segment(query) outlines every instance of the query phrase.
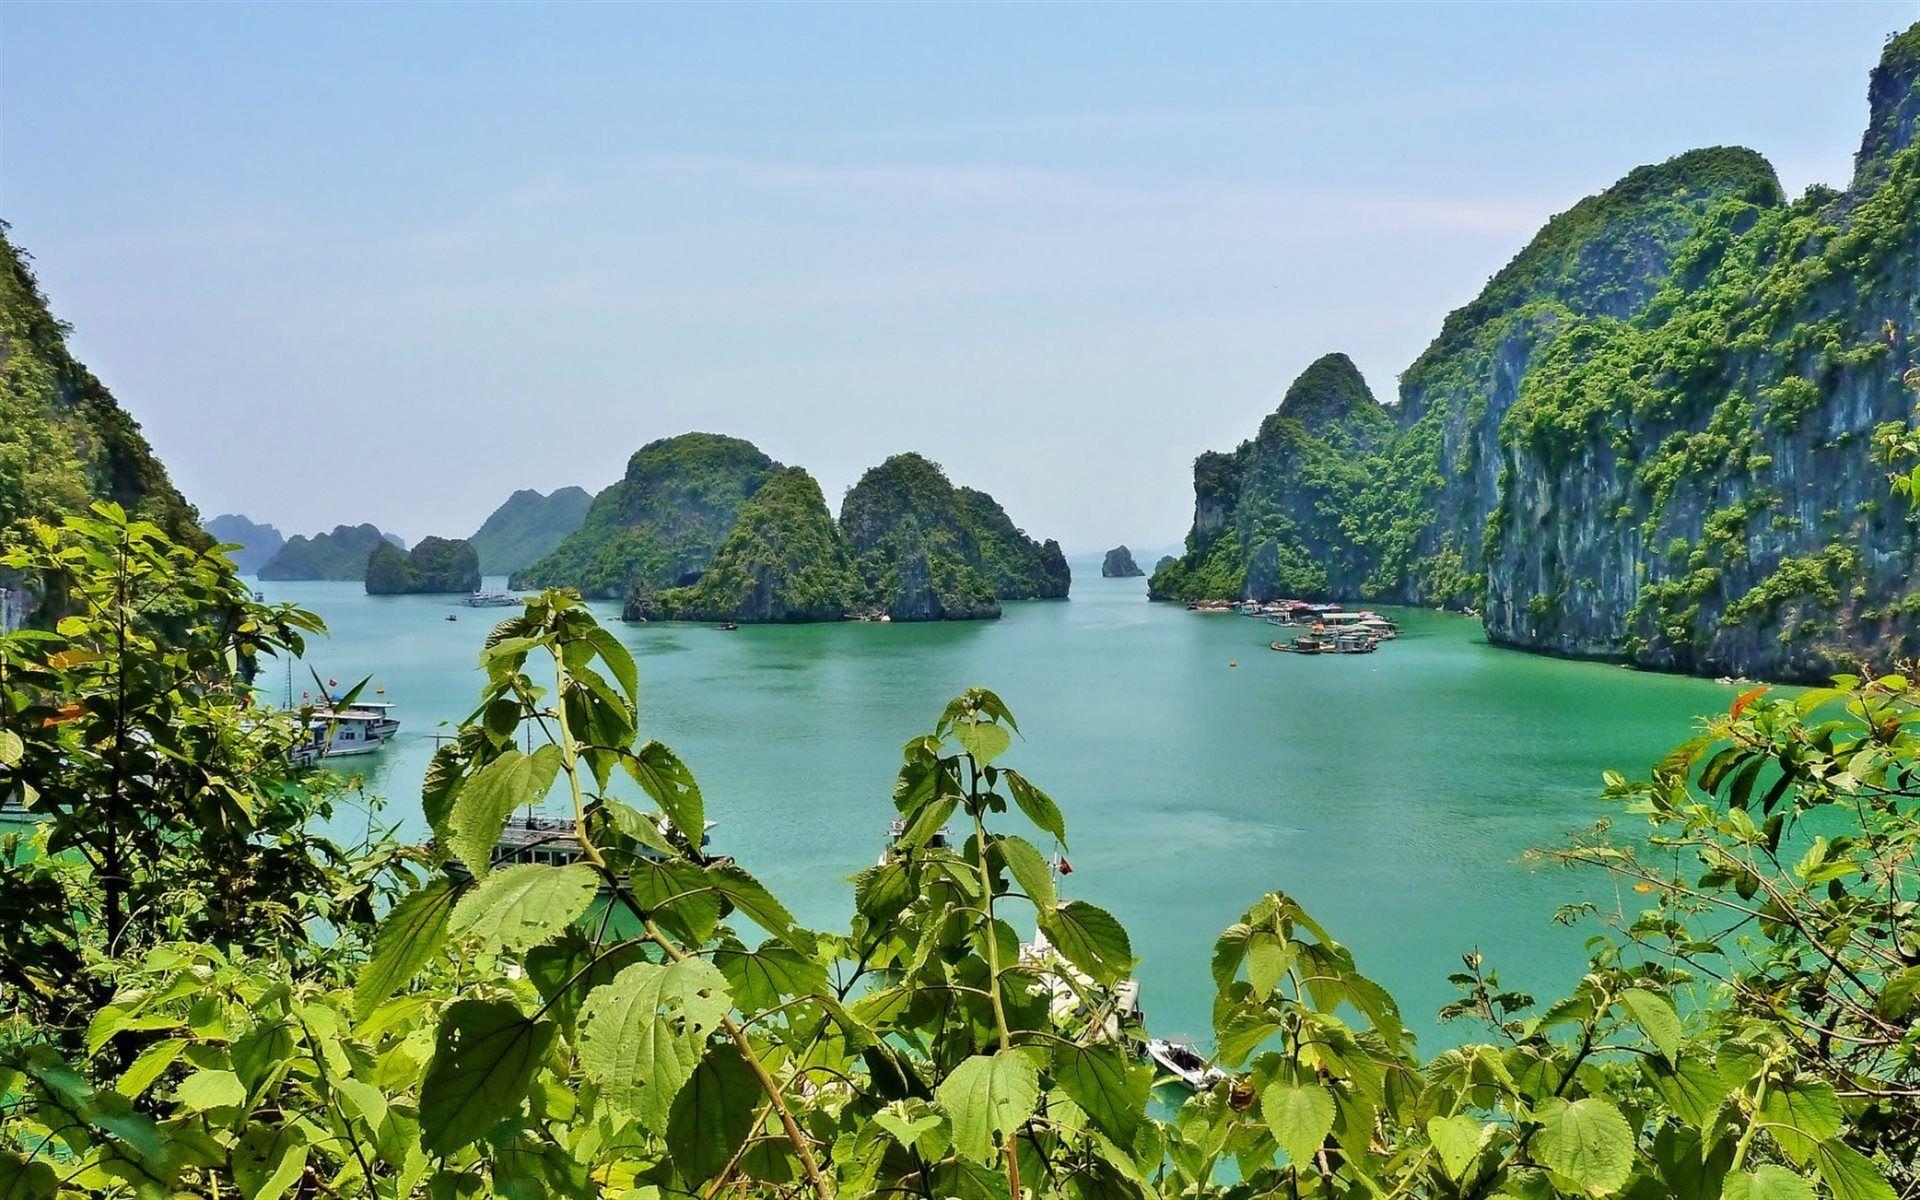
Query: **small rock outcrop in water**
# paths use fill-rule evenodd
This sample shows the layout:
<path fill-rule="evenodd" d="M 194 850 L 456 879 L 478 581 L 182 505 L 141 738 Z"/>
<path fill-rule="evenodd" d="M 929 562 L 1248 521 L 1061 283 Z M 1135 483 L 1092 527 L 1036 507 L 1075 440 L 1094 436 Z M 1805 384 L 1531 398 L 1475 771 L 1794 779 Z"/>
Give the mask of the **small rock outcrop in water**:
<path fill-rule="evenodd" d="M 259 569 L 259 578 L 267 580 L 363 580 L 372 551 L 383 542 L 405 549 L 398 536 L 384 533 L 371 523 L 354 526 L 337 526 L 330 532 L 311 536 L 294 535 Z"/>
<path fill-rule="evenodd" d="M 228 555 L 242 574 L 254 574 L 285 545 L 285 538 L 275 526 L 256 523 L 243 515 L 223 514 L 205 522 L 204 528 L 217 542 L 240 546 Z"/>
<path fill-rule="evenodd" d="M 624 477 L 594 498 L 579 528 L 549 553 L 510 578 L 515 588 L 572 587 L 591 598 L 624 600 L 635 590 L 659 592 L 696 583 L 733 527 L 747 499 L 779 469 L 779 464 L 743 439 L 710 433 L 690 433 L 649 443 L 631 456 Z"/>
<path fill-rule="evenodd" d="M 411 551 L 403 551 L 383 538 L 370 553 L 365 570 L 365 588 L 369 595 L 440 593 L 470 593 L 479 590 L 481 578 L 478 556 L 470 541 L 430 536 L 422 539 Z"/>
<path fill-rule="evenodd" d="M 1920 351 L 1920 24 L 1889 41 L 1869 85 L 1870 118 L 1847 193 L 1816 187 L 1789 204 L 1768 162 L 1744 148 L 1701 149 L 1637 171 L 1551 220 L 1401 375 L 1398 406 L 1382 412 L 1350 393 L 1344 406 L 1282 404 L 1253 443 L 1196 460 L 1194 520 L 1185 555 L 1154 573 L 1155 598 L 1332 597 L 1480 609 L 1490 641 L 1522 648 L 1703 674 L 1817 680 L 1866 658 L 1882 666 L 1920 653 L 1920 544 L 1907 500 L 1891 493 L 1873 445 L 1878 428 L 1911 426 Z"/>
<path fill-rule="evenodd" d="M 788 467 L 776 471 L 742 506 L 738 520 L 698 580 L 692 586 L 655 592 L 636 587 L 630 592 L 623 615 L 628 619 L 734 620 L 742 623 L 840 621 L 856 613 L 864 602 L 865 586 L 845 541 L 832 518 L 817 482 L 802 468 Z"/>
<path fill-rule="evenodd" d="M 843 501 L 839 524 L 874 603 L 896 621 L 998 618 L 1001 599 L 1053 599 L 1067 596 L 1071 574 L 1056 541 L 1037 542 L 1018 529 L 991 496 L 973 489 L 954 487 L 940 467 L 917 453 L 897 454 L 864 474 Z"/>
<path fill-rule="evenodd" d="M 483 575 L 510 575 L 525 568 L 555 549 L 563 540 L 580 528 L 592 503 L 592 496 L 580 487 L 562 487 L 547 496 L 530 488 L 516 491 L 492 513 L 470 539 L 479 557 Z"/>
<path fill-rule="evenodd" d="M 1106 578 L 1131 578 L 1144 576 L 1145 572 L 1136 563 L 1129 548 L 1125 544 L 1109 550 L 1106 554 L 1102 566 L 1102 576 Z"/>

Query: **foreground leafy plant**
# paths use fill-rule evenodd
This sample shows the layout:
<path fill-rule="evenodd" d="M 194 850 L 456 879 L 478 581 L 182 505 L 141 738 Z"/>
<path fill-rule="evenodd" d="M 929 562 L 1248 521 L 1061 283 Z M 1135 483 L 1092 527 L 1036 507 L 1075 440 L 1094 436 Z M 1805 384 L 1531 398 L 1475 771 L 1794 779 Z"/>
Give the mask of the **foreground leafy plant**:
<path fill-rule="evenodd" d="M 1623 918 L 1624 942 L 1597 941 L 1591 970 L 1566 998 L 1539 1008 L 1470 956 L 1452 1014 L 1485 1020 L 1491 1040 L 1422 1058 L 1392 998 L 1288 895 L 1265 895 L 1220 937 L 1213 960 L 1218 1081 L 1181 1101 L 1157 1100 L 1126 1000 L 1132 945 L 1111 913 L 1059 893 L 1052 859 L 1068 838 L 1060 806 L 1008 761 L 1019 729 L 997 695 L 971 689 L 906 746 L 893 793 L 903 832 L 881 861 L 853 879 L 855 918 L 843 935 L 809 931 L 747 870 L 706 850 L 707 801 L 687 764 L 641 734 L 636 663 L 573 595 L 549 591 L 492 631 L 480 659 L 487 679 L 472 715 L 434 757 L 421 798 L 435 837 L 375 934 L 343 922 L 319 952 L 186 936 L 101 960 L 91 976 L 112 990 L 76 1039 L 48 1036 L 10 1006 L 0 1105 L 0 1195 L 484 1196 L 690 1196 L 1151 1197 L 1581 1197 L 1886 1200 L 1908 1188 L 1912 1118 L 1911 691 L 1886 679 L 1796 704 L 1747 702 L 1642 786 L 1613 782 L 1702 859 L 1704 874 L 1684 881 L 1596 838 L 1566 854 L 1647 882 L 1653 912 Z M 34 637 L 5 641 L 9 714 L 60 708 L 66 687 Z M 569 812 L 562 863 L 495 861 L 515 812 L 547 799 Z M 1757 803 L 1840 823 L 1780 874 L 1779 845 L 1803 835 L 1747 817 Z M 1730 930 L 1686 931 L 1706 899 L 1751 906 L 1759 942 L 1718 954 Z M 49 727 L 9 722 L 0 768 L 16 772 Z M 1848 721 L 1810 724 L 1822 701 L 1847 707 Z M 67 856 L 43 843 L 47 871 Z"/>

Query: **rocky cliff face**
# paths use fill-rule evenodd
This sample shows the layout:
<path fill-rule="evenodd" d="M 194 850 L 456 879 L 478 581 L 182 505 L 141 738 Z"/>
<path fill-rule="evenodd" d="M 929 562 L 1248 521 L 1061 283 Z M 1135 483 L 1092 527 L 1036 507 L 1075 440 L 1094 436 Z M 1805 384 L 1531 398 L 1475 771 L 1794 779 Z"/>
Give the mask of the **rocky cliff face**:
<path fill-rule="evenodd" d="M 1134 578 L 1143 576 L 1145 572 L 1137 565 L 1128 546 L 1122 545 L 1109 550 L 1105 555 L 1102 566 L 1102 576 L 1106 578 Z"/>
<path fill-rule="evenodd" d="M 255 573 L 281 549 L 286 539 L 275 526 L 256 523 L 243 515 L 223 514 L 204 523 L 205 532 L 218 542 L 240 546 L 229 555 L 242 574 Z"/>
<path fill-rule="evenodd" d="M 1304 420 L 1289 450 L 1264 429 L 1232 455 L 1204 454 L 1196 464 L 1196 511 L 1187 555 L 1154 577 L 1155 596 L 1331 595 L 1481 608 L 1494 641 L 1553 653 L 1620 658 L 1661 669 L 1815 679 L 1864 657 L 1883 664 L 1916 652 L 1915 517 L 1889 492 L 1875 432 L 1909 426 L 1920 381 L 1920 25 L 1890 41 L 1870 86 L 1872 114 L 1849 192 L 1818 189 L 1787 205 L 1766 162 L 1747 150 L 1701 150 L 1637 172 L 1552 221 L 1472 303 L 1450 315 L 1437 339 L 1405 373 L 1389 432 L 1375 447 L 1334 443 L 1337 415 Z M 1315 437 L 1333 453 L 1299 452 Z"/>
<path fill-rule="evenodd" d="M 404 545 L 396 535 L 384 533 L 369 522 L 354 526 L 337 525 L 332 531 L 311 536 L 295 535 L 259 569 L 259 578 L 266 580 L 363 580 L 371 554 L 383 542 L 404 550 Z"/>
<path fill-rule="evenodd" d="M 625 619 L 731 620 L 756 623 L 834 621 L 853 616 L 865 601 L 865 587 L 848 546 L 834 522 L 817 482 L 803 468 L 787 467 L 775 472 L 745 503 L 734 526 L 695 585 L 653 593 L 638 589 L 628 597 Z"/>
<path fill-rule="evenodd" d="M 1249 597 L 1264 600 L 1282 596 L 1312 598 L 1353 593 L 1368 574 L 1368 563 L 1348 530 L 1369 479 L 1368 465 L 1394 433 L 1393 421 L 1372 394 L 1352 361 L 1344 354 L 1328 354 L 1310 365 L 1294 382 L 1256 436 L 1229 454 L 1205 453 L 1195 464 L 1195 518 L 1185 556 L 1156 571 L 1149 593 L 1156 598 Z"/>
<path fill-rule="evenodd" d="M 381 539 L 369 555 L 365 570 L 365 589 L 369 595 L 421 594 L 462 594 L 478 591 L 481 576 L 477 552 L 468 540 L 424 537 L 411 551 L 403 551 L 386 539 Z"/>
<path fill-rule="evenodd" d="M 634 591 L 660 591 L 695 584 L 738 519 L 743 505 L 779 468 L 779 464 L 743 439 L 708 433 L 690 433 L 649 443 L 631 457 L 624 477 L 595 497 L 580 527 L 550 553 L 511 577 L 515 588 L 571 587 L 592 598 L 623 599 Z"/>
<path fill-rule="evenodd" d="M 98 379 L 67 351 L 65 326 L 52 314 L 23 252 L 14 246 L 0 221 L 0 542 L 18 536 L 32 519 L 55 522 L 101 500 L 114 502 L 188 544 L 206 545 L 212 542 L 199 528 L 197 514 L 176 489 L 133 420 Z M 0 568 L 0 604 L 6 623 L 50 620 L 56 613 L 42 610 L 42 596 L 36 584 Z"/>
<path fill-rule="evenodd" d="M 483 575 L 508 575 L 526 568 L 558 547 L 569 536 L 581 528 L 593 498 L 580 487 L 563 487 L 546 496 L 534 489 L 517 490 L 498 507 L 469 539 L 478 553 Z"/>

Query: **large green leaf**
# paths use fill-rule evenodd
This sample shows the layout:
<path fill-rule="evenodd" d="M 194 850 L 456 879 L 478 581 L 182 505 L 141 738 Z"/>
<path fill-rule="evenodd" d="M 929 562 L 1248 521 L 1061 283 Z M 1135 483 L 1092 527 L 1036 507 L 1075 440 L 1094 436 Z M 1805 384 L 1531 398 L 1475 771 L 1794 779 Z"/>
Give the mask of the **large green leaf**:
<path fill-rule="evenodd" d="M 447 815 L 449 846 L 475 876 L 484 876 L 490 868 L 491 856 L 508 819 L 516 808 L 540 801 L 551 787 L 561 764 L 561 754 L 557 746 L 544 745 L 529 756 L 514 750 L 507 751 L 475 772 L 461 787 Z"/>
<path fill-rule="evenodd" d="M 552 1043 L 556 1027 L 550 1022 L 529 1020 L 512 1004 L 502 1001 L 463 1000 L 451 1005 L 441 1019 L 434 1052 L 422 1080 L 419 1109 L 422 1143 L 429 1152 L 446 1156 L 468 1145 L 520 1111 L 536 1071 Z"/>
<path fill-rule="evenodd" d="M 1688 1057 L 1671 1067 L 1654 1059 L 1643 1059 L 1642 1069 L 1668 1104 L 1680 1118 L 1696 1128 L 1704 1128 L 1714 1119 L 1727 1097 L 1738 1084 L 1731 1070 L 1695 1057 Z"/>
<path fill-rule="evenodd" d="M 712 962 L 725 977 L 734 1001 L 743 1012 L 751 1013 L 772 1007 L 790 998 L 807 995 L 831 995 L 830 982 L 825 968 L 816 960 L 784 944 L 769 939 L 756 950 L 721 948 L 712 953 Z"/>
<path fill-rule="evenodd" d="M 305 1171 L 309 1151 L 307 1139 L 300 1126 L 292 1122 L 263 1122 L 250 1125 L 233 1150 L 231 1157 L 235 1182 L 244 1200 L 275 1200 L 289 1191 Z"/>
<path fill-rule="evenodd" d="M 1012 736 L 1007 728 L 997 723 L 979 720 L 969 717 L 955 722 L 951 732 L 954 738 L 966 752 L 982 765 L 989 764 L 1010 747 Z"/>
<path fill-rule="evenodd" d="M 1110 985 L 1125 977 L 1134 965 L 1130 942 L 1124 929 L 1114 917 L 1104 910 L 1080 900 L 1071 900 L 1039 915 L 1038 925 L 1055 948 L 1069 962 L 1101 984 Z"/>
<path fill-rule="evenodd" d="M 1114 1043 L 1099 1043 L 1084 1046 L 1061 1042 L 1053 1047 L 1051 1071 L 1060 1089 L 1086 1112 L 1096 1125 L 1122 1146 L 1131 1145 L 1145 1115 L 1153 1078 L 1153 1069 L 1135 1062 Z"/>
<path fill-rule="evenodd" d="M 1606 1100 L 1590 1097 L 1569 1102 L 1555 1097 L 1538 1107 L 1535 1116 L 1540 1125 L 1530 1145 L 1535 1158 L 1549 1169 L 1592 1193 L 1609 1194 L 1623 1186 L 1631 1173 L 1634 1154 L 1633 1132 L 1617 1108 Z"/>
<path fill-rule="evenodd" d="M 673 1099 L 665 1136 L 673 1164 L 692 1182 L 702 1184 L 721 1173 L 760 1122 L 765 1098 L 755 1073 L 732 1042 L 715 1043 Z"/>
<path fill-rule="evenodd" d="M 1334 1097 L 1321 1085 L 1277 1081 L 1263 1090 L 1260 1098 L 1261 1112 L 1275 1141 L 1286 1154 L 1290 1163 L 1303 1170 L 1311 1170 L 1314 1157 L 1324 1144 L 1333 1127 L 1336 1113 Z"/>
<path fill-rule="evenodd" d="M 949 1117 L 955 1151 L 977 1162 L 990 1162 L 998 1155 L 993 1135 L 1011 1136 L 1033 1113 L 1039 1097 L 1039 1075 L 1031 1048 L 1011 1048 L 990 1056 L 975 1055 L 961 1062 L 936 1089 L 936 1102 Z"/>
<path fill-rule="evenodd" d="M 580 1062 L 589 1076 L 600 1083 L 605 1101 L 633 1115 L 655 1132 L 665 1132 L 673 1098 L 690 1077 L 701 1058 L 711 1031 L 720 1025 L 730 1005 L 728 983 L 720 971 L 703 959 L 689 959 L 665 965 L 640 962 L 626 968 L 609 984 L 593 991 L 581 1009 L 579 1044 Z"/>
<path fill-rule="evenodd" d="M 1435 1117 L 1428 1120 L 1426 1127 L 1432 1144 L 1440 1157 L 1444 1170 L 1450 1179 L 1459 1180 L 1478 1155 L 1483 1137 L 1483 1125 L 1471 1115 L 1460 1114 L 1449 1117 Z"/>
<path fill-rule="evenodd" d="M 1017 806 L 1041 830 L 1050 834 L 1064 847 L 1066 843 L 1064 818 L 1057 804 L 1043 791 L 1032 784 L 1016 771 L 1007 770 L 1002 776 Z"/>
<path fill-rule="evenodd" d="M 381 923 L 375 939 L 372 957 L 360 971 L 354 990 L 355 1017 L 363 1020 L 382 1002 L 405 985 L 444 945 L 454 905 L 463 892 L 463 886 L 443 875 L 401 900 Z"/>
<path fill-rule="evenodd" d="M 1728 1176 L 1724 1183 L 1721 1200 L 1815 1200 L 1815 1192 L 1809 1181 L 1783 1167 L 1769 1164 L 1760 1166 L 1750 1173 L 1740 1172 Z"/>
<path fill-rule="evenodd" d="M 1868 1159 L 1840 1141 L 1832 1140 L 1818 1143 L 1811 1156 L 1814 1167 L 1833 1195 L 1833 1200 L 1896 1200 L 1896 1191 L 1875 1165 Z"/>
<path fill-rule="evenodd" d="M 637 753 L 623 759 L 629 772 L 666 815 L 676 829 L 697 849 L 705 836 L 705 814 L 703 797 L 691 771 L 670 748 L 657 741 L 649 741 Z"/>
<path fill-rule="evenodd" d="M 1056 895 L 1052 864 L 1030 843 L 1020 837 L 1008 835 L 997 838 L 993 844 L 993 849 L 1026 896 L 1042 911 L 1052 910 L 1056 905 Z"/>
<path fill-rule="evenodd" d="M 789 911 L 759 880 L 734 862 L 720 862 L 706 867 L 706 881 L 764 931 L 804 949 L 813 946 L 813 934 L 798 927 Z"/>
<path fill-rule="evenodd" d="M 200 1112 L 215 1108 L 238 1107 L 246 1104 L 247 1092 L 237 1076 L 232 1071 L 204 1069 L 195 1072 L 181 1081 L 175 1093 L 175 1103 L 185 1111 Z"/>
<path fill-rule="evenodd" d="M 476 938 L 490 951 L 523 951 L 556 938 L 587 910 L 599 888 L 600 877 L 596 869 L 583 863 L 560 867 L 537 864 L 523 864 L 495 872 L 460 900 L 452 915 L 451 936 Z"/>
<path fill-rule="evenodd" d="M 1787 1155 L 1802 1165 L 1808 1162 L 1817 1144 L 1833 1137 L 1841 1127 L 1843 1114 L 1840 1102 L 1833 1088 L 1825 1083 L 1805 1079 L 1771 1088 L 1765 1097 L 1760 1114 L 1769 1132 Z"/>
<path fill-rule="evenodd" d="M 1635 1024 L 1639 1026 L 1660 1053 L 1670 1063 L 1678 1062 L 1682 1033 L 1681 1023 L 1671 1004 L 1665 998 L 1643 989 L 1630 989 L 1620 995 L 1617 1004 Z"/>

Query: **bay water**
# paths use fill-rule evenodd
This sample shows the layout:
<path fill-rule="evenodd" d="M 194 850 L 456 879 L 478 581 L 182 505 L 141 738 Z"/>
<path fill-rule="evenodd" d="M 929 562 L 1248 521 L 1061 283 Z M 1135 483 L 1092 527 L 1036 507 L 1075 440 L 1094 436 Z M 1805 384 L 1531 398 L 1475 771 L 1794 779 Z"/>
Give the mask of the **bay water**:
<path fill-rule="evenodd" d="M 620 623 L 616 605 L 594 605 L 598 615 L 635 654 L 642 678 L 642 734 L 671 744 L 696 774 L 714 820 L 713 851 L 737 857 L 813 928 L 842 929 L 851 911 L 850 875 L 873 864 L 884 843 L 901 744 L 931 727 L 948 698 L 972 684 L 994 688 L 1015 712 L 1023 736 L 1004 759 L 1054 795 L 1069 821 L 1063 893 L 1108 907 L 1129 928 L 1152 1032 L 1208 1045 L 1213 939 L 1266 890 L 1295 895 L 1397 998 L 1428 1051 L 1480 1034 L 1435 1021 L 1463 952 L 1481 949 L 1506 985 L 1558 997 L 1580 977 L 1592 923 L 1563 927 L 1552 914 L 1570 900 L 1636 907 L 1604 878 L 1531 865 L 1522 856 L 1616 811 L 1597 797 L 1604 768 L 1640 774 L 1709 712 L 1724 711 L 1736 692 L 1726 684 L 1529 655 L 1487 645 L 1476 619 L 1416 610 L 1389 610 L 1404 632 L 1372 655 L 1294 656 L 1267 647 L 1288 632 L 1239 615 L 1203 615 L 1146 601 L 1144 579 L 1105 579 L 1079 562 L 1069 601 L 1010 603 L 1001 621 L 740 627 Z M 308 647 L 308 665 L 344 686 L 370 674 L 403 723 L 396 741 L 374 756 L 331 760 L 388 801 L 382 820 L 425 838 L 418 788 L 433 745 L 470 712 L 482 681 L 476 658 L 487 630 L 510 609 L 470 609 L 448 596 L 367 597 L 359 583 L 260 582 L 264 595 L 318 611 L 331 631 Z M 304 664 L 291 675 L 294 699 L 315 686 Z M 268 673 L 261 686 L 277 692 L 287 681 Z"/>

